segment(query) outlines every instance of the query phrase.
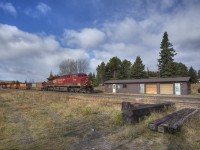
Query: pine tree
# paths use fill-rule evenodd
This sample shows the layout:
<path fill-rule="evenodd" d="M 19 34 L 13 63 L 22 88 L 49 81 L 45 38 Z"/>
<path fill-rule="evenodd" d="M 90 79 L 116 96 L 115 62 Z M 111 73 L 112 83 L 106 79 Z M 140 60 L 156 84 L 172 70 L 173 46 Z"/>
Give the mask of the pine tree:
<path fill-rule="evenodd" d="M 107 71 L 106 69 L 107 73 L 106 74 L 112 78 L 110 79 L 118 79 L 119 77 L 119 73 L 121 66 L 121 61 L 118 57 L 114 57 L 110 59 L 106 66 L 107 67 Z"/>
<path fill-rule="evenodd" d="M 160 58 L 159 60 L 158 58 L 158 69 L 160 73 L 160 77 L 169 77 L 174 76 L 175 72 L 174 60 L 173 58 L 176 54 L 174 48 L 173 50 L 173 46 L 169 41 L 167 32 L 165 32 L 163 36 L 163 37 L 160 48 L 161 50 L 159 54 Z"/>
<path fill-rule="evenodd" d="M 54 77 L 53 76 L 53 74 L 51 70 L 49 77 L 50 78 Z"/>
<path fill-rule="evenodd" d="M 96 70 L 97 72 L 96 79 L 97 77 L 97 83 L 99 84 L 103 84 L 103 83 L 106 79 L 106 66 L 104 62 L 103 62 L 99 65 L 98 65 Z"/>
<path fill-rule="evenodd" d="M 180 62 L 180 63 L 175 62 L 175 64 L 174 62 L 176 73 L 175 71 L 175 76 L 180 77 L 184 77 L 188 76 L 188 69 L 186 65 Z"/>
<path fill-rule="evenodd" d="M 190 67 L 189 71 L 189 75 L 191 78 L 191 83 L 196 83 L 198 81 L 197 78 L 197 74 L 196 70 L 193 69 L 193 67 Z"/>
<path fill-rule="evenodd" d="M 142 78 L 146 78 L 146 74 L 144 70 L 145 68 L 145 64 L 144 66 L 141 59 L 138 55 L 134 63 L 131 67 L 130 74 L 131 78 L 135 78 L 138 79 Z"/>
<path fill-rule="evenodd" d="M 198 70 L 198 78 L 200 78 L 200 70 Z"/>
<path fill-rule="evenodd" d="M 125 59 L 125 60 L 122 61 L 121 66 L 119 72 L 119 79 L 126 79 L 130 78 L 130 72 L 131 62 Z"/>
<path fill-rule="evenodd" d="M 97 79 L 94 73 L 89 73 L 88 76 L 90 80 L 91 82 L 92 80 L 92 85 L 95 87 L 99 85 L 97 81 Z"/>

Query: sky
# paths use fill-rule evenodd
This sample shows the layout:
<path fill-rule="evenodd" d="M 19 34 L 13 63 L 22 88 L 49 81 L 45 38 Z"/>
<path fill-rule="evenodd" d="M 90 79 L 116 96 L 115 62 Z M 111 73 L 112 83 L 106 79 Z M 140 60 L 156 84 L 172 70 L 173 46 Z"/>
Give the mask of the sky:
<path fill-rule="evenodd" d="M 176 62 L 182 62 L 189 68 L 191 65 L 195 70 L 200 70 L 200 21 L 199 17 L 200 11 L 200 0 L 98 0 L 7 0 L 0 0 L 0 80 L 18 80 L 22 82 L 26 80 L 42 81 L 46 80 L 52 70 L 53 74 L 59 74 L 59 64 L 66 59 L 87 59 L 89 63 L 89 67 L 88 72 L 96 72 L 96 67 L 103 61 L 107 63 L 109 59 L 116 56 L 122 60 L 126 59 L 134 63 L 137 56 L 140 56 L 146 69 L 156 71 L 159 58 L 160 46 L 164 32 L 168 32 L 169 40 L 178 54 L 174 57 Z"/>

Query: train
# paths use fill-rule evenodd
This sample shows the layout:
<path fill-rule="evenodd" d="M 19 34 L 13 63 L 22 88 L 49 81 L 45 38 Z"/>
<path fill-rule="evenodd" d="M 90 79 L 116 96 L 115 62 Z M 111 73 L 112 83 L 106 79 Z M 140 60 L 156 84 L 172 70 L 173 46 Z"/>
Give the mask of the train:
<path fill-rule="evenodd" d="M 77 92 L 84 93 L 89 93 L 93 92 L 93 87 L 92 82 L 87 75 L 88 74 L 82 73 L 79 73 L 75 74 L 68 74 L 60 76 L 52 76 L 48 78 L 47 77 L 47 82 L 28 83 L 1 83 L 0 85 L 2 88 L 17 89 L 23 89 L 30 90 L 28 89 L 37 90 L 56 91 Z"/>
<path fill-rule="evenodd" d="M 75 92 L 88 93 L 93 91 L 93 88 L 92 83 L 87 74 L 83 73 L 78 73 L 76 74 L 71 74 L 60 76 L 54 76 L 47 78 L 47 82 L 43 85 L 44 90 L 51 91 L 60 91 Z"/>

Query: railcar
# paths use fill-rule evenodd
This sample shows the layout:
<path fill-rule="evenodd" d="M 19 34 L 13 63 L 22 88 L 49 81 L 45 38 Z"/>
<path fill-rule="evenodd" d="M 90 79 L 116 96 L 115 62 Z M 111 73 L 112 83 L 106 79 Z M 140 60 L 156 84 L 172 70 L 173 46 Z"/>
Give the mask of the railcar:
<path fill-rule="evenodd" d="M 78 73 L 76 74 L 71 74 L 60 76 L 54 76 L 50 78 L 48 78 L 46 83 L 43 83 L 43 88 L 44 90 L 53 91 L 61 91 L 74 92 L 89 93 L 93 91 L 92 83 L 87 75 L 88 74 L 82 73 Z"/>

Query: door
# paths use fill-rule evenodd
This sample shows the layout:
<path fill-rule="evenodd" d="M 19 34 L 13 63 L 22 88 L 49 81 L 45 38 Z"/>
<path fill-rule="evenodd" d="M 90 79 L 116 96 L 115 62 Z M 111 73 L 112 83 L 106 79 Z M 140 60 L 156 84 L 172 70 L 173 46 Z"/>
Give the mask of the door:
<path fill-rule="evenodd" d="M 113 89 L 113 93 L 116 93 L 116 84 L 114 84 L 112 85 Z"/>
<path fill-rule="evenodd" d="M 145 93 L 144 84 L 140 84 L 140 93 L 143 94 Z"/>
<path fill-rule="evenodd" d="M 157 94 L 157 84 L 146 84 L 146 94 Z"/>
<path fill-rule="evenodd" d="M 181 88 L 180 83 L 175 83 L 175 94 L 177 95 L 181 95 Z"/>
<path fill-rule="evenodd" d="M 173 91 L 174 91 L 173 84 L 160 84 L 160 94 L 174 94 Z"/>

